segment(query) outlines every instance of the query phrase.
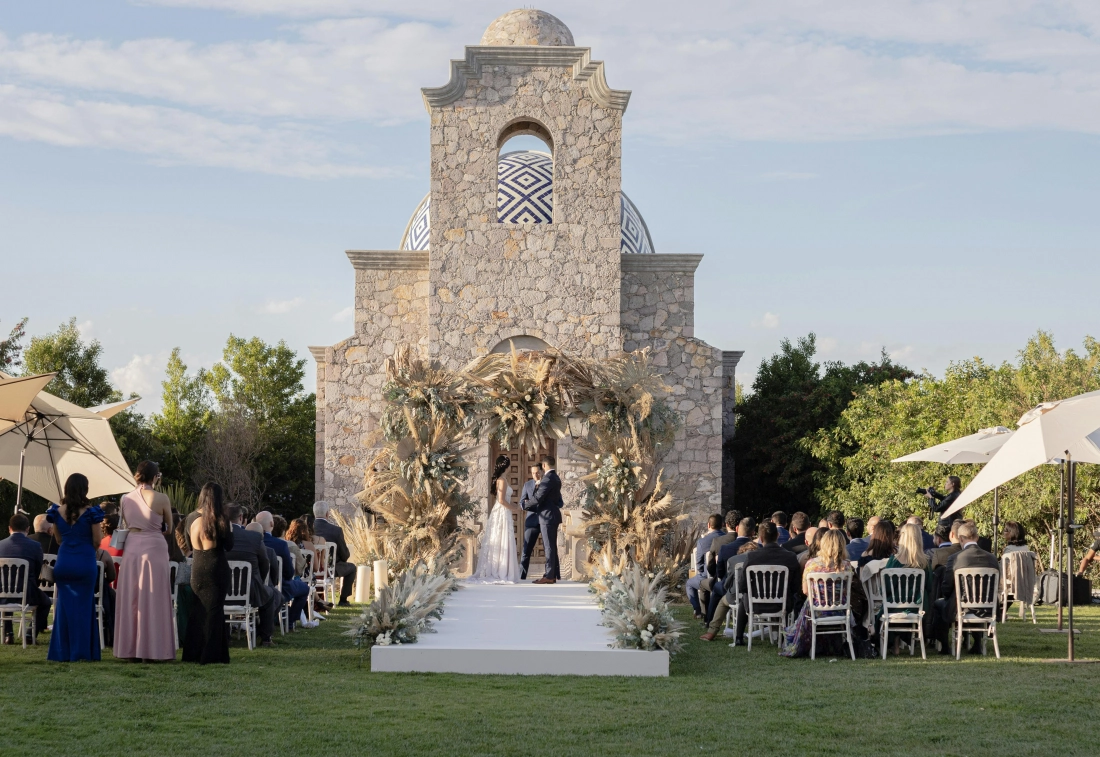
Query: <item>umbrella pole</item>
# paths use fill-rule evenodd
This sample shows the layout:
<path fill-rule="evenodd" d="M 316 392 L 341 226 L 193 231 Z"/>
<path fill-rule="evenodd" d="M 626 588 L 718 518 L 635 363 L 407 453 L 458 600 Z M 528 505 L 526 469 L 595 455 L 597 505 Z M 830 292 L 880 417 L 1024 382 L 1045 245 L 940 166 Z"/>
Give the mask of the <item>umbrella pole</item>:
<path fill-rule="evenodd" d="M 1073 551 L 1073 541 L 1075 525 L 1074 521 L 1075 501 L 1076 463 L 1071 460 L 1069 464 L 1068 485 L 1067 489 L 1068 503 L 1067 507 L 1069 520 L 1067 538 L 1067 549 L 1070 568 L 1067 579 L 1069 583 L 1067 600 L 1068 616 L 1068 660 L 1072 662 L 1075 658 L 1074 639 L 1074 602 L 1072 581 L 1074 574 L 1072 567 L 1074 558 Z"/>
<path fill-rule="evenodd" d="M 23 487 L 24 470 L 25 462 L 26 444 L 21 452 L 21 453 L 17 487 L 17 493 L 15 509 L 16 514 L 22 512 L 21 507 L 21 498 Z"/>
<path fill-rule="evenodd" d="M 997 554 L 998 543 L 999 525 L 1000 521 L 999 514 L 999 487 L 995 487 L 994 492 L 994 503 L 992 525 L 993 530 L 992 539 L 993 553 Z"/>
<path fill-rule="evenodd" d="M 1058 577 L 1057 592 L 1058 600 L 1057 604 L 1058 630 L 1063 630 L 1063 615 L 1065 575 L 1063 534 L 1064 536 L 1065 513 L 1066 465 L 1064 459 L 1060 465 L 1060 492 L 1058 526 Z"/>

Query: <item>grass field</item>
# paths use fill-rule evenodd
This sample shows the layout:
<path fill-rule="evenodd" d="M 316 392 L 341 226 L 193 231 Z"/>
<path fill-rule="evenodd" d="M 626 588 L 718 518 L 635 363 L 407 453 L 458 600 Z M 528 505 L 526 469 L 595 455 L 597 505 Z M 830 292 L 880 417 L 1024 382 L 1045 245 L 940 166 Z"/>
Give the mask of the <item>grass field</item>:
<path fill-rule="evenodd" d="M 337 612 L 318 629 L 276 638 L 278 648 L 252 652 L 236 641 L 229 667 L 122 663 L 107 656 L 102 663 L 58 664 L 45 661 L 46 648 L 0 647 L 0 754 L 89 755 L 265 755 L 670 755 L 705 754 L 802 755 L 1100 755 L 1098 688 L 1100 665 L 1048 664 L 1041 659 L 1065 656 L 1065 635 L 1042 634 L 1036 629 L 1053 624 L 1054 611 L 1040 607 L 1039 626 L 1014 619 L 1000 629 L 1003 658 L 900 657 L 877 661 L 779 659 L 773 646 L 757 644 L 751 652 L 698 641 L 694 621 L 685 652 L 674 659 L 669 679 L 374 674 L 339 633 L 350 612 Z M 1079 610 L 1079 657 L 1100 658 L 1100 606 Z"/>

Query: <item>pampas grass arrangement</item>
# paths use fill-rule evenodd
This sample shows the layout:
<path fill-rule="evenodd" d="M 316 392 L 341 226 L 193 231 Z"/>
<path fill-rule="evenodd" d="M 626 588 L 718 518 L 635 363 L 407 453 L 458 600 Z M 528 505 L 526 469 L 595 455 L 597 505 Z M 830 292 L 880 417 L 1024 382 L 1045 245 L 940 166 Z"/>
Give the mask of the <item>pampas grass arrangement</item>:
<path fill-rule="evenodd" d="M 433 631 L 432 622 L 442 618 L 444 601 L 457 584 L 444 562 L 417 561 L 380 592 L 375 600 L 364 609 L 360 616 L 351 622 L 344 635 L 351 637 L 355 645 L 365 652 L 375 645 L 408 644 L 416 643 L 420 634 Z"/>
<path fill-rule="evenodd" d="M 605 590 L 600 595 L 604 625 L 610 628 L 616 636 L 610 647 L 621 649 L 635 649 L 648 651 L 665 650 L 671 657 L 683 649 L 682 638 L 685 624 L 675 619 L 667 600 L 666 577 L 662 574 L 647 573 L 640 565 L 631 564 L 622 571 L 621 575 L 603 574 Z"/>

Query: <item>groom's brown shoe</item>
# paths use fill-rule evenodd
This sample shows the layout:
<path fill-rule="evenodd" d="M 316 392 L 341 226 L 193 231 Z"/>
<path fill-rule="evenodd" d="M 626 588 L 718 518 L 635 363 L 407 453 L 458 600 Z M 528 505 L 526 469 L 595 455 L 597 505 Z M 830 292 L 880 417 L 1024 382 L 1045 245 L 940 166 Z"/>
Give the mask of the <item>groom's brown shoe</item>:
<path fill-rule="evenodd" d="M 532 582 L 535 584 L 555 584 L 557 579 L 543 577 Z"/>

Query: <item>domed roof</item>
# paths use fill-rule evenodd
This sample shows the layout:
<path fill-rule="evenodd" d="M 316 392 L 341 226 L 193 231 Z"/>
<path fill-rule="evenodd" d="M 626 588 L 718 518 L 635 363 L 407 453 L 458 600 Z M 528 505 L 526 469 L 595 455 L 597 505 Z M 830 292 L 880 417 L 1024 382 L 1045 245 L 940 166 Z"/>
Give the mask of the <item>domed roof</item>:
<path fill-rule="evenodd" d="M 554 46 L 574 46 L 573 36 L 564 23 L 554 16 L 543 11 L 532 9 L 517 9 L 504 14 L 491 23 L 485 32 L 480 44 L 484 46 L 504 46 L 527 45 Z"/>
<path fill-rule="evenodd" d="M 543 152 L 523 150 L 504 154 L 498 158 L 498 218 L 504 223 L 551 223 L 553 219 L 553 165 L 551 156 Z M 638 209 L 625 193 L 621 193 L 621 253 L 653 254 L 655 250 L 647 227 Z M 401 250 L 422 251 L 430 248 L 430 192 L 420 203 L 410 219 L 400 245 Z"/>

